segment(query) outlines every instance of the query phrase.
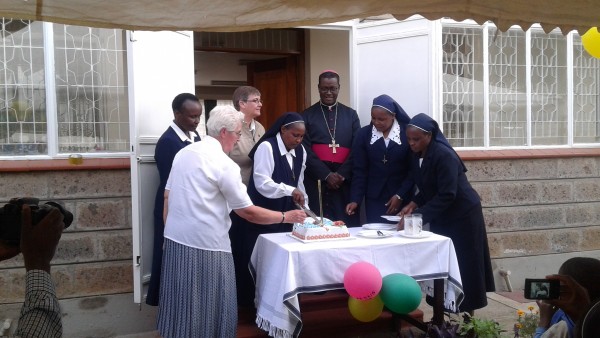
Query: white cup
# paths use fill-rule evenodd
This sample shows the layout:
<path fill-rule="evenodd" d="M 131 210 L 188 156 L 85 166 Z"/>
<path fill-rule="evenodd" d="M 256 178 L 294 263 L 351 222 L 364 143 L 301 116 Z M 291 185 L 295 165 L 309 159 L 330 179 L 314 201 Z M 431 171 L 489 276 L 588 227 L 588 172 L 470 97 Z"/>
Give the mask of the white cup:
<path fill-rule="evenodd" d="M 413 215 L 405 215 L 404 218 L 404 234 L 408 236 L 412 236 L 413 235 L 412 216 Z"/>
<path fill-rule="evenodd" d="M 411 217 L 412 235 L 415 236 L 420 236 L 423 228 L 422 214 L 411 214 L 412 218 Z"/>

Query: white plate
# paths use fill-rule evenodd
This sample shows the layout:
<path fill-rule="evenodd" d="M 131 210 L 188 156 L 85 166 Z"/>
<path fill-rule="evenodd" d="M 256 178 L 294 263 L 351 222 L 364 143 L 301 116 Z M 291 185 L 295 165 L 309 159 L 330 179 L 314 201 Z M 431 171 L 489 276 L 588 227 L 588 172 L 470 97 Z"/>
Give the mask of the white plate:
<path fill-rule="evenodd" d="M 395 230 L 397 229 L 397 225 L 395 224 L 381 223 L 370 223 L 362 225 L 362 228 L 368 230 Z"/>
<path fill-rule="evenodd" d="M 380 217 L 390 221 L 398 222 L 400 221 L 402 217 L 401 216 L 393 215 L 384 215 L 380 216 Z"/>
<path fill-rule="evenodd" d="M 430 237 L 432 234 L 432 232 L 428 231 L 423 231 L 418 235 L 411 235 L 405 234 L 404 230 L 398 231 L 398 233 L 404 237 L 411 238 L 415 238 L 417 239 Z"/>
<path fill-rule="evenodd" d="M 362 237 L 369 238 L 384 238 L 393 236 L 396 232 L 397 231 L 379 230 L 363 230 L 359 232 L 358 231 L 357 235 Z"/>

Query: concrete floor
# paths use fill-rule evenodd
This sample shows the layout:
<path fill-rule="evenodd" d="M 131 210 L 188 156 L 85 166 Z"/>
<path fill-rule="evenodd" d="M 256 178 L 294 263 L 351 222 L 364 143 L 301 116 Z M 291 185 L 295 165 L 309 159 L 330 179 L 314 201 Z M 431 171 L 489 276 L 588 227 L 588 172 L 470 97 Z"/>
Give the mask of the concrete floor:
<path fill-rule="evenodd" d="M 502 329 L 506 331 L 504 335 L 512 337 L 513 327 L 518 317 L 517 310 L 527 311 L 528 306 L 533 306 L 537 308 L 536 302 L 526 302 L 518 293 L 506 294 L 488 293 L 488 306 L 482 309 L 475 311 L 475 316 L 481 318 L 492 319 L 498 322 Z M 116 337 L 125 338 L 158 338 L 160 337 L 156 331 L 142 333 L 118 336 Z M 432 308 L 426 304 L 424 300 L 421 303 L 420 309 L 424 312 L 424 320 L 430 320 L 432 316 Z M 390 333 L 375 333 L 366 337 L 359 338 L 386 338 L 390 337 Z"/>

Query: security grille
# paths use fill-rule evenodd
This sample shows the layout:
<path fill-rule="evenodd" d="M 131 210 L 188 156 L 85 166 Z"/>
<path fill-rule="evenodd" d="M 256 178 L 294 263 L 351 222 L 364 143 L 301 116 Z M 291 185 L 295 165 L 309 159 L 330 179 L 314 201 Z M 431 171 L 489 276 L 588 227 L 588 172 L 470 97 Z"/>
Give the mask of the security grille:
<path fill-rule="evenodd" d="M 443 78 L 442 101 L 444 133 L 455 147 L 504 147 L 559 146 L 600 142 L 600 121 L 598 80 L 600 65 L 599 61 L 586 53 L 581 45 L 581 37 L 574 31 L 565 36 L 559 31 L 544 33 L 541 29 L 533 28 L 526 32 L 518 28 L 502 32 L 498 31 L 492 23 L 481 26 L 445 22 L 442 29 L 442 66 Z"/>

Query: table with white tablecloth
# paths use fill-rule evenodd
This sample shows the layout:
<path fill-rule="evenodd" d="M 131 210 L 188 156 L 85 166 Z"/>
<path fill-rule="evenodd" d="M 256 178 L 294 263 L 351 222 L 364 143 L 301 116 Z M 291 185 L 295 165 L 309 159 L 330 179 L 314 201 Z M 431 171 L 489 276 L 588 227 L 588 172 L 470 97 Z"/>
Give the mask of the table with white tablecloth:
<path fill-rule="evenodd" d="M 423 291 L 434 297 L 433 280 L 444 281 L 444 307 L 455 311 L 463 295 L 460 274 L 453 244 L 450 238 L 434 234 L 424 238 L 415 239 L 403 237 L 398 234 L 384 238 L 363 238 L 356 235 L 362 228 L 351 228 L 351 239 L 305 243 L 291 237 L 289 233 L 262 234 L 258 239 L 251 257 L 250 268 L 256 284 L 255 304 L 257 308 L 257 325 L 274 337 L 297 337 L 302 327 L 298 297 L 298 293 L 317 292 L 344 288 L 343 283 L 344 274 L 347 268 L 354 263 L 362 261 L 369 262 L 378 268 L 382 276 L 394 273 L 401 273 L 411 276 L 420 283 Z"/>

